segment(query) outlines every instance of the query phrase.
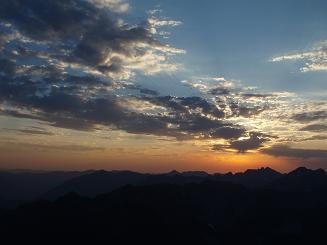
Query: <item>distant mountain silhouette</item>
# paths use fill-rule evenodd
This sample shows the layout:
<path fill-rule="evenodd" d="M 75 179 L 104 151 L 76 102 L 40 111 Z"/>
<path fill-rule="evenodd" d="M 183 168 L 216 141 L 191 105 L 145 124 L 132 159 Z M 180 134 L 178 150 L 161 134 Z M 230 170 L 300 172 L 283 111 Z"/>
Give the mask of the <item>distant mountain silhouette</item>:
<path fill-rule="evenodd" d="M 78 172 L 65 172 L 61 171 L 51 172 L 44 172 L 22 171 L 0 171 L 0 199 L 9 200 L 32 200 L 38 197 L 45 192 L 53 188 L 67 180 L 81 175 L 90 173 L 92 171 Z"/>
<path fill-rule="evenodd" d="M 199 173 L 191 172 L 181 173 L 174 171 L 164 174 L 143 174 L 130 171 L 107 171 L 101 170 L 95 172 L 77 177 L 69 180 L 49 191 L 43 196 L 44 198 L 55 199 L 70 192 L 75 192 L 82 196 L 91 197 L 104 193 L 109 192 L 120 187 L 127 185 L 144 185 L 166 183 L 176 184 L 195 183 L 203 181 L 208 174 L 204 176 L 203 173 L 198 177 Z"/>
<path fill-rule="evenodd" d="M 250 169 L 242 173 L 210 174 L 200 171 L 179 172 L 175 170 L 167 173 L 159 174 L 147 174 L 128 171 L 117 171 L 93 170 L 81 172 L 40 172 L 36 173 L 30 172 L 0 172 L 0 207 L 14 206 L 24 201 L 28 201 L 38 199 L 45 199 L 54 200 L 68 193 L 73 192 L 86 197 L 94 197 L 100 194 L 110 192 L 118 188 L 128 185 L 135 185 L 140 186 L 158 184 L 176 184 L 181 185 L 191 183 L 200 183 L 206 181 L 211 181 L 228 182 L 241 185 L 247 188 L 254 189 L 266 189 L 282 191 L 318 191 L 327 189 L 327 176 L 325 171 L 321 169 L 315 170 L 311 170 L 301 167 L 287 174 L 282 174 L 270 168 Z"/>
<path fill-rule="evenodd" d="M 128 184 L 136 184 L 140 182 L 146 178 L 146 174 L 144 174 L 128 171 L 108 171 L 101 170 L 91 173 L 76 177 L 66 181 L 53 189 L 49 190 L 44 196 L 46 198 L 55 199 L 70 192 L 75 192 L 81 195 L 91 197 L 95 196 L 99 194 L 109 192 L 113 190 Z"/>

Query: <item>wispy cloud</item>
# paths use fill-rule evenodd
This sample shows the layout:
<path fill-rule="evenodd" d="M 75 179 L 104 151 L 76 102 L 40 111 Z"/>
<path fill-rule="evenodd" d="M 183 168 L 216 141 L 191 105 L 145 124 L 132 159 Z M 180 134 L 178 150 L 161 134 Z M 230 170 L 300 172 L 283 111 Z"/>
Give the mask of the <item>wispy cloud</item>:
<path fill-rule="evenodd" d="M 270 60 L 273 62 L 290 61 L 297 61 L 301 60 L 305 62 L 305 63 L 300 69 L 301 73 L 302 72 L 327 71 L 327 41 L 323 41 L 306 51 L 296 52 L 283 55 L 274 57 Z"/>

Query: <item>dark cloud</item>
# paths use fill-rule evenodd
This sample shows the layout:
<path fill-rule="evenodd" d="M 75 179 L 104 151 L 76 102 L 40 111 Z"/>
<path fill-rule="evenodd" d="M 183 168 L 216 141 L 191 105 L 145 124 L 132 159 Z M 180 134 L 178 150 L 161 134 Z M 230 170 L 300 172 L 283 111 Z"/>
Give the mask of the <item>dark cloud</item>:
<path fill-rule="evenodd" d="M 91 5 L 84 1 L 62 0 L 50 1 L 52 0 L 2 0 L 0 8 L 0 15 L 2 20 L 12 23 L 18 27 L 20 31 L 29 37 L 41 41 L 55 39 L 77 37 L 85 32 L 85 24 L 93 24 L 91 23 L 97 19 L 97 10 Z"/>
<path fill-rule="evenodd" d="M 242 153 L 247 152 L 245 151 L 257 149 L 263 146 L 263 142 L 264 143 L 270 140 L 266 135 L 259 133 L 254 132 L 250 132 L 249 134 L 249 138 L 240 140 L 235 140 L 230 142 L 230 148 L 235 149 Z"/>
<path fill-rule="evenodd" d="M 40 120 L 44 120 L 44 118 L 34 114 L 23 113 L 15 110 L 1 110 L 0 108 L 0 115 L 5 116 L 9 116 L 24 119 Z"/>
<path fill-rule="evenodd" d="M 226 138 L 229 134 L 232 138 L 244 131 L 242 130 L 227 128 L 216 130 L 224 126 L 233 126 L 229 123 L 226 123 L 222 120 L 218 118 L 210 118 L 202 115 L 203 111 L 211 115 L 216 115 L 214 106 L 204 102 L 192 104 L 192 101 L 199 102 L 198 99 L 184 97 L 180 98 L 170 97 L 149 97 L 148 100 L 157 102 L 171 112 L 169 115 L 156 114 L 152 115 L 134 112 L 120 106 L 120 98 L 112 95 L 104 98 L 91 98 L 85 99 L 75 95 L 54 91 L 45 96 L 34 96 L 30 95 L 26 98 L 22 97 L 16 102 L 19 107 L 26 110 L 37 109 L 37 112 L 33 114 L 23 113 L 15 111 L 2 111 L 2 115 L 12 116 L 22 118 L 34 119 L 47 122 L 52 126 L 80 130 L 93 130 L 95 125 L 99 124 L 113 127 L 124 130 L 131 133 L 142 134 L 148 134 L 164 136 L 171 136 L 180 139 L 191 139 L 199 136 L 209 139 L 211 132 L 215 132 L 214 137 Z M 175 125 L 169 128 L 168 124 Z M 199 107 L 200 111 L 196 111 Z"/>
<path fill-rule="evenodd" d="M 304 139 L 305 141 L 310 140 L 327 140 L 327 135 L 314 135 L 314 136 Z"/>
<path fill-rule="evenodd" d="M 299 122 L 309 122 L 323 119 L 327 119 L 327 112 L 320 110 L 322 111 L 317 111 L 309 112 L 299 113 L 292 116 L 292 119 Z"/>
<path fill-rule="evenodd" d="M 223 111 L 218 109 L 214 104 L 210 103 L 204 99 L 200 97 L 180 97 L 182 98 L 178 98 L 178 100 L 180 103 L 182 105 L 190 109 L 201 109 L 203 113 L 209 114 L 215 117 L 220 118 L 224 117 L 224 115 L 225 115 Z"/>
<path fill-rule="evenodd" d="M 212 133 L 211 134 L 212 137 L 215 138 L 232 139 L 236 139 L 242 136 L 246 131 L 245 129 L 241 128 L 226 127 L 222 127 L 220 128 L 219 128 Z"/>
<path fill-rule="evenodd" d="M 271 97 L 274 95 L 272 94 L 267 94 L 251 93 L 242 93 L 241 95 L 246 98 L 264 98 Z"/>
<path fill-rule="evenodd" d="M 50 126 L 61 128 L 68 129 L 83 131 L 92 131 L 96 129 L 96 125 L 94 123 L 82 118 L 78 118 L 57 114 L 43 114 L 42 116 L 42 120 L 48 122 Z"/>
<path fill-rule="evenodd" d="M 327 125 L 319 124 L 312 124 L 307 126 L 306 126 L 300 129 L 302 131 L 308 131 L 323 132 L 327 132 Z"/>
<path fill-rule="evenodd" d="M 147 69 L 147 74 L 161 69 L 162 58 L 170 54 L 180 53 L 180 51 L 158 41 L 155 36 L 150 30 L 150 24 L 146 21 L 136 24 L 123 23 L 122 18 L 108 8 L 103 8 L 84 0 L 2 0 L 0 7 L 0 20 L 8 25 L 0 25 L 0 40 L 10 40 L 6 36 L 10 35 L 14 36 L 5 49 L 1 49 L 6 56 L 14 56 L 16 60 L 25 60 L 30 57 L 28 66 L 42 66 L 49 70 L 50 66 L 56 65 L 68 67 L 88 72 L 95 71 L 102 73 L 107 76 L 130 76 L 132 69 L 127 66 L 129 61 L 140 70 Z M 149 56 L 149 49 L 154 55 L 152 64 L 146 68 L 142 65 L 142 58 Z M 28 39 L 28 43 L 21 40 Z"/>
<path fill-rule="evenodd" d="M 154 90 L 143 88 L 142 87 L 139 91 L 141 92 L 139 93 L 150 95 L 158 96 L 159 94 L 160 93 Z"/>
<path fill-rule="evenodd" d="M 229 107 L 232 112 L 232 116 L 236 116 L 237 117 L 241 116 L 247 118 L 252 117 L 258 115 L 267 109 L 259 106 L 249 107 L 242 105 L 239 103 L 231 102 L 233 103 L 230 103 Z"/>
<path fill-rule="evenodd" d="M 32 129 L 34 128 L 30 129 L 17 129 L 3 128 L 2 130 L 18 132 L 20 133 L 32 135 L 55 135 L 51 132 L 49 132 L 42 129 Z"/>
<path fill-rule="evenodd" d="M 267 148 L 261 150 L 262 153 L 278 157 L 280 156 L 284 157 L 303 158 L 327 158 L 327 152 L 326 150 L 322 150 L 306 149 L 292 148 L 286 145 L 274 145 L 274 146 Z"/>
<path fill-rule="evenodd" d="M 244 153 L 250 150 L 255 150 L 261 148 L 265 142 L 269 141 L 271 138 L 275 138 L 276 137 L 272 136 L 262 133 L 256 132 L 248 132 L 247 134 L 246 130 L 238 128 L 234 128 L 236 129 L 228 129 L 228 131 L 224 132 L 225 133 L 224 137 L 220 136 L 223 138 L 229 140 L 229 144 L 215 144 L 212 146 L 212 150 L 216 151 L 220 151 L 224 152 L 228 150 L 236 150 L 240 153 Z M 220 129 L 222 130 L 222 133 L 225 128 L 226 131 L 226 127 L 224 127 Z M 240 137 L 242 137 L 240 136 L 245 137 L 242 139 L 235 139 Z"/>
<path fill-rule="evenodd" d="M 102 151 L 106 149 L 102 147 L 97 147 L 82 145 L 64 145 L 48 144 L 50 145 L 42 144 L 24 143 L 20 143 L 8 142 L 4 145 L 0 145 L 0 151 L 7 151 L 7 149 L 14 149 L 18 150 L 31 149 L 38 151 L 68 151 L 77 152 L 96 151 Z"/>
<path fill-rule="evenodd" d="M 126 89 L 135 90 L 140 92 L 141 94 L 146 95 L 159 96 L 160 93 L 157 91 L 151 89 L 145 88 L 139 85 L 134 84 L 130 84 L 131 83 L 127 84 L 122 84 L 121 86 Z"/>
<path fill-rule="evenodd" d="M 37 121 L 47 122 L 50 126 L 62 128 L 69 129 L 84 131 L 92 131 L 95 127 L 94 123 L 88 121 L 84 119 L 71 117 L 63 114 L 57 113 L 51 113 L 39 112 L 31 114 L 29 113 L 23 113 L 18 111 L 12 110 L 5 110 L 1 111 L 0 109 L 0 115 L 7 116 L 15 117 L 17 118 L 26 119 L 39 120 Z"/>
<path fill-rule="evenodd" d="M 209 94 L 214 95 L 229 95 L 231 91 L 227 88 L 218 87 L 214 88 L 213 88 L 208 91 Z"/>
<path fill-rule="evenodd" d="M 147 100 L 152 103 L 157 105 L 166 107 L 171 109 L 180 113 L 190 113 L 190 110 L 199 110 L 203 113 L 217 118 L 223 118 L 225 115 L 224 111 L 220 109 L 215 105 L 200 97 L 179 97 L 167 96 L 163 96 L 161 97 L 156 97 L 152 98 L 148 97 L 144 97 L 141 99 Z"/>

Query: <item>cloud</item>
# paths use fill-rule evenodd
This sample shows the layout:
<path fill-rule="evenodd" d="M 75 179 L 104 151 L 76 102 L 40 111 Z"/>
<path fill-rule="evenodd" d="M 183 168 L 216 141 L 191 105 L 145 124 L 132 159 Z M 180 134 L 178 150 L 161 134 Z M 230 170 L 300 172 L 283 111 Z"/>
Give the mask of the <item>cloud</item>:
<path fill-rule="evenodd" d="M 240 153 L 245 153 L 250 150 L 256 150 L 262 147 L 265 142 L 269 141 L 273 138 L 275 138 L 276 137 L 272 136 L 262 133 L 256 132 L 248 132 L 239 128 L 231 129 L 226 130 L 226 129 L 222 128 L 222 131 L 221 131 L 223 138 L 228 140 L 228 144 L 216 144 L 212 145 L 212 150 L 226 152 L 232 150 L 236 150 Z"/>
<path fill-rule="evenodd" d="M 120 0 L 85 0 L 95 5 L 100 8 L 108 8 L 115 12 L 122 13 L 126 12 L 130 9 L 130 5 L 126 1 Z"/>
<path fill-rule="evenodd" d="M 32 109 L 36 112 L 31 113 L 8 110 L 2 111 L 3 115 L 46 121 L 52 126 L 67 128 L 78 130 L 93 130 L 95 126 L 99 124 L 137 134 L 148 134 L 160 136 L 167 136 L 174 137 L 180 140 L 191 139 L 207 139 L 213 136 L 216 138 L 227 138 L 228 133 L 232 138 L 245 130 L 237 130 L 233 123 L 223 121 L 224 113 L 213 104 L 200 97 L 189 97 L 153 96 L 149 97 L 144 95 L 139 98 L 140 102 L 145 102 L 150 106 L 160 106 L 163 112 L 157 111 L 150 112 L 141 110 L 135 111 L 131 105 L 129 99 L 107 94 L 105 98 L 85 98 L 60 91 L 52 91 L 48 95 L 40 97 L 31 95 L 16 97 L 16 106 L 25 110 Z"/>
<path fill-rule="evenodd" d="M 166 32 L 167 28 L 175 27 L 180 25 L 183 23 L 180 21 L 175 20 L 165 17 L 159 17 L 157 16 L 163 12 L 159 9 L 154 9 L 156 10 L 152 10 L 148 11 L 149 16 L 147 20 L 148 26 L 149 31 L 153 34 L 156 34 L 164 38 L 168 38 L 170 34 L 169 30 L 168 32 L 167 30 Z M 160 30 L 161 28 L 165 28 L 165 30 Z"/>
<path fill-rule="evenodd" d="M 180 21 L 165 19 L 159 19 L 153 16 L 148 19 L 149 24 L 153 27 L 168 26 L 173 26 L 171 27 L 177 26 L 182 24 L 182 22 Z"/>
<path fill-rule="evenodd" d="M 158 96 L 159 95 L 159 91 L 158 93 L 157 91 L 145 88 L 140 88 L 140 93 L 150 95 Z"/>
<path fill-rule="evenodd" d="M 268 94 L 252 93 L 242 93 L 242 96 L 246 98 L 266 98 L 276 96 L 273 94 Z"/>
<path fill-rule="evenodd" d="M 25 143 L 21 142 L 21 143 L 6 142 L 5 144 L 0 145 L 0 151 L 7 151 L 7 149 L 14 149 L 19 150 L 32 149 L 38 151 L 47 151 L 45 152 L 52 151 L 69 151 L 76 152 L 97 151 L 102 151 L 106 149 L 102 147 L 97 147 L 82 145 L 74 145 L 68 144 L 70 145 L 64 144 L 60 145 L 52 144 L 43 144 Z"/>
<path fill-rule="evenodd" d="M 32 114 L 21 112 L 17 110 L 4 110 L 0 108 L 0 115 L 3 116 L 8 116 L 12 117 L 28 119 L 37 120 L 42 120 L 42 118 L 40 116 Z"/>
<path fill-rule="evenodd" d="M 262 112 L 266 110 L 266 108 L 260 106 L 248 107 L 241 104 L 235 103 L 232 102 L 229 107 L 232 113 L 232 116 L 240 117 L 245 117 L 247 118 L 252 117 L 258 115 Z"/>
<path fill-rule="evenodd" d="M 327 132 L 327 125 L 317 124 L 312 124 L 307 126 L 306 126 L 300 129 L 300 131 L 308 131 L 323 132 Z"/>
<path fill-rule="evenodd" d="M 27 54 L 33 54 L 34 62 L 38 59 L 38 64 L 42 63 L 42 66 L 56 66 L 65 70 L 69 68 L 116 79 L 130 79 L 137 70 L 151 75 L 162 72 L 172 72 L 178 69 L 179 65 L 170 61 L 171 56 L 186 52 L 162 43 L 156 39 L 156 35 L 151 32 L 147 23 L 131 24 L 126 23 L 111 11 L 125 12 L 129 5 L 123 1 L 115 0 L 70 0 L 66 1 L 60 0 L 19 0 L 15 1 L 3 0 L 0 9 L 0 20 L 9 24 L 0 28 L 0 36 L 5 37 L 17 33 L 17 37 L 9 41 L 12 56 L 21 63 Z M 28 66 L 36 66 L 36 64 L 28 64 Z M 24 54 L 21 50 L 25 50 Z"/>
<path fill-rule="evenodd" d="M 242 128 L 224 127 L 220 127 L 212 133 L 211 134 L 212 137 L 215 138 L 231 139 L 240 138 L 246 131 L 246 130 Z"/>
<path fill-rule="evenodd" d="M 275 145 L 268 148 L 262 149 L 261 152 L 265 154 L 274 156 L 279 157 L 284 157 L 303 158 L 327 158 L 327 151 L 325 150 L 304 149 L 296 148 L 292 148 L 286 145 Z"/>
<path fill-rule="evenodd" d="M 208 102 L 206 99 L 197 96 L 187 97 L 162 96 L 158 97 L 143 97 L 142 100 L 146 100 L 156 105 L 165 107 L 180 113 L 201 113 L 212 116 L 218 118 L 223 118 L 224 116 L 224 112 L 218 108 L 212 103 Z"/>
<path fill-rule="evenodd" d="M 199 91 L 204 97 L 208 97 L 213 99 L 220 108 L 225 113 L 226 117 L 234 117 L 236 118 L 241 117 L 248 118 L 252 118 L 260 114 L 265 111 L 269 110 L 283 95 L 282 94 L 274 93 L 269 94 L 261 93 L 253 88 L 248 88 L 243 85 L 238 81 L 229 80 L 223 77 L 195 77 L 190 80 L 182 80 L 181 83 L 185 86 L 191 87 L 191 88 Z"/>
<path fill-rule="evenodd" d="M 327 140 L 327 135 L 314 135 L 314 136 L 307 138 L 303 139 L 306 141 L 309 140 L 307 141 L 312 140 Z"/>
<path fill-rule="evenodd" d="M 39 128 L 34 128 L 36 127 L 29 129 L 14 129 L 6 128 L 2 128 L 2 130 L 9 131 L 19 132 L 20 133 L 32 135 L 55 135 L 51 132 L 45 131 L 46 130 Z"/>
<path fill-rule="evenodd" d="M 222 118 L 225 114 L 213 104 L 200 97 L 192 97 L 166 98 L 160 97 L 156 91 L 136 86 L 132 89 L 140 91 L 138 100 L 142 103 L 160 104 L 170 115 L 133 110 L 130 102 L 136 98 L 127 94 L 119 94 L 118 89 L 124 88 L 126 83 L 119 79 L 129 79 L 136 70 L 150 75 L 160 72 L 169 72 L 177 69 L 177 65 L 169 61 L 169 56 L 184 53 L 184 51 L 159 42 L 149 29 L 153 24 L 158 28 L 163 25 L 175 26 L 179 22 L 172 22 L 165 19 L 163 23 L 157 18 L 153 23 L 128 24 L 111 11 L 117 5 L 125 2 L 112 0 L 102 1 L 70 0 L 66 1 L 36 0 L 25 0 L 10 1 L 4 0 L 0 6 L 0 19 L 7 24 L 0 27 L 0 37 L 8 36 L 8 33 L 19 33 L 12 39 L 6 39 L 6 50 L 2 50 L 0 64 L 0 103 L 5 104 L 7 109 L 0 112 L 4 115 L 31 119 L 48 122 L 51 126 L 91 131 L 99 124 L 133 133 L 173 136 L 180 139 L 197 137 L 202 134 L 209 135 L 205 130 L 214 129 L 223 124 L 217 118 Z"/>
<path fill-rule="evenodd" d="M 287 54 L 281 56 L 277 56 L 271 59 L 272 62 L 290 61 L 294 60 L 295 61 L 301 60 L 305 61 L 305 65 L 299 69 L 302 72 L 306 72 L 323 71 L 327 71 L 327 41 L 323 41 L 318 44 L 307 51 L 295 53 Z"/>
<path fill-rule="evenodd" d="M 327 119 L 327 112 L 322 110 L 318 110 L 320 111 L 316 111 L 306 112 L 298 113 L 292 116 L 292 119 L 299 122 L 309 122 L 319 120 Z"/>
<path fill-rule="evenodd" d="M 245 151 L 257 149 L 263 146 L 263 143 L 269 141 L 270 139 L 265 135 L 259 133 L 253 132 L 252 131 L 249 135 L 249 138 L 239 140 L 235 140 L 230 142 L 230 148 L 235 149 L 242 153 L 247 152 Z"/>

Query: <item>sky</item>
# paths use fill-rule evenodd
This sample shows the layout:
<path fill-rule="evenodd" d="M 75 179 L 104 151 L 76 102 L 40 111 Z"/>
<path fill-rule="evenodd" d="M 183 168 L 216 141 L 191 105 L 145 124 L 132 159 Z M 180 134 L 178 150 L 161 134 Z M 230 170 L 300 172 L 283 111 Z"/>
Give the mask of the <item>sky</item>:
<path fill-rule="evenodd" d="M 211 172 L 238 172 L 249 168 L 270 167 L 280 171 L 288 171 L 299 166 L 326 169 L 327 149 L 327 2 L 323 0 L 230 1 L 142 0 L 2 0 L 0 11 L 0 169 L 74 170 L 97 169 L 125 169 L 143 172 L 154 172 L 200 170 Z"/>

